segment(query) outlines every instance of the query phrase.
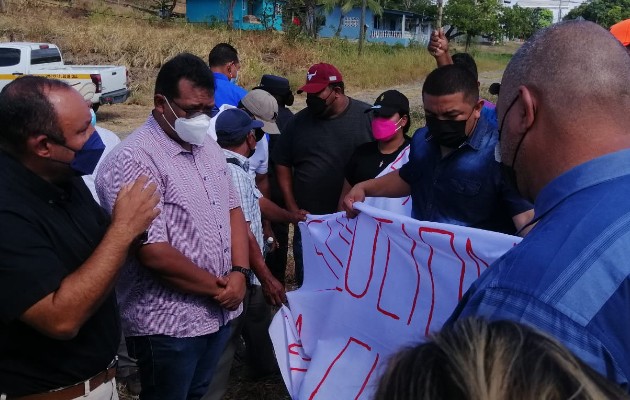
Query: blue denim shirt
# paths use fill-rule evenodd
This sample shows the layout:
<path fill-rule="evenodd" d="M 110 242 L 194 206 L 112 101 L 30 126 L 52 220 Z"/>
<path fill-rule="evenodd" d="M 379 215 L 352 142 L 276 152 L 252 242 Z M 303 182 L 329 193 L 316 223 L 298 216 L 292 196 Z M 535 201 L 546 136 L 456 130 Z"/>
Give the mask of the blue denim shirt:
<path fill-rule="evenodd" d="M 428 131 L 426 127 L 420 129 L 414 134 L 411 145 L 409 162 L 400 169 L 400 177 L 410 185 L 413 209 L 412 216 L 419 220 L 447 223 L 512 234 L 516 231 L 511 217 L 533 208 L 531 204 L 518 195 L 512 187 L 504 182 L 499 163 L 495 161 L 494 151 L 498 138 L 496 124 L 483 112 L 475 129 L 465 144 L 443 158 L 438 144 L 428 136 Z"/>
<path fill-rule="evenodd" d="M 225 104 L 234 106 L 238 106 L 239 101 L 247 94 L 246 90 L 229 81 L 229 80 L 225 74 L 215 72 L 213 73 L 215 80 L 215 91 L 214 95 L 215 103 L 214 111 L 218 112 L 219 107 Z"/>
<path fill-rule="evenodd" d="M 531 325 L 554 336 L 562 342 L 576 355 L 600 373 L 628 389 L 630 370 L 630 201 L 630 150 L 624 150 L 600 157 L 575 167 L 549 183 L 540 193 L 535 202 L 535 211 L 537 223 L 524 240 L 499 259 L 473 284 L 456 309 L 450 321 L 474 315 L 493 320 L 509 319 Z"/>

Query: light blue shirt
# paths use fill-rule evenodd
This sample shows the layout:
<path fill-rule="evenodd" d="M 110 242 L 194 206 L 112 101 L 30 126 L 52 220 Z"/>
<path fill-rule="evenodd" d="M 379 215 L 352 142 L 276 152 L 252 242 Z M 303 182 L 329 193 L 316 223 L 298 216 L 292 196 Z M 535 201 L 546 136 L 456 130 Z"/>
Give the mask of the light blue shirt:
<path fill-rule="evenodd" d="M 556 337 L 575 354 L 601 374 L 623 386 L 627 391 L 630 374 L 630 149 L 606 155 L 577 166 L 557 178 L 543 188 L 535 202 L 536 225 L 523 241 L 495 262 L 468 291 L 451 317 L 451 321 L 473 315 L 493 320 L 513 320 L 535 327 Z"/>

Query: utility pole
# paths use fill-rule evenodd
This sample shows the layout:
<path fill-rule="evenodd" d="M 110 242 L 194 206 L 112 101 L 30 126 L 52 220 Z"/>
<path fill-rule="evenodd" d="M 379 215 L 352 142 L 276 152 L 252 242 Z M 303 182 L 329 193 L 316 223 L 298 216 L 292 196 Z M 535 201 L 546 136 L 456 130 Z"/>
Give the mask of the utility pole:
<path fill-rule="evenodd" d="M 561 22 L 562 20 L 562 0 L 559 0 L 558 18 L 558 22 Z"/>

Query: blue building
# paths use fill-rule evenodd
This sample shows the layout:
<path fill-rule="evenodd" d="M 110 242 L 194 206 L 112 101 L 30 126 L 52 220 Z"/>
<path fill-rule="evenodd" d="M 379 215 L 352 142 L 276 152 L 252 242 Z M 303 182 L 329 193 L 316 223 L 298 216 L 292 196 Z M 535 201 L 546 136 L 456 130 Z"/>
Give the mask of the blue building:
<path fill-rule="evenodd" d="M 425 44 L 429 41 L 432 25 L 428 18 L 412 12 L 387 9 L 383 9 L 382 15 L 375 15 L 371 10 L 366 9 L 366 27 L 366 41 L 386 43 L 391 45 L 396 44 L 409 45 L 412 41 Z M 319 33 L 320 37 L 334 37 L 337 31 L 341 27 L 339 37 L 347 39 L 359 39 L 360 31 L 359 31 L 361 8 L 357 7 L 342 15 L 341 8 L 337 6 L 329 13 L 323 13 L 322 24 Z"/>
<path fill-rule="evenodd" d="M 186 17 L 188 22 L 197 23 L 228 22 L 228 11 L 231 3 L 234 1 L 233 12 L 233 28 L 245 30 L 265 30 L 269 29 L 282 30 L 282 14 L 285 3 L 283 0 L 187 0 L 186 7 Z"/>

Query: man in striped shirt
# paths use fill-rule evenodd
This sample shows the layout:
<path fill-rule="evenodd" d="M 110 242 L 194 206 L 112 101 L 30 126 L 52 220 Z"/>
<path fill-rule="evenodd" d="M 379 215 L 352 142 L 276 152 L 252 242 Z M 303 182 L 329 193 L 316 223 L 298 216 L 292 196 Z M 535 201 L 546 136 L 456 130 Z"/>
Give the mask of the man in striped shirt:
<path fill-rule="evenodd" d="M 214 78 L 202 60 L 190 54 L 180 54 L 163 65 L 156 80 L 154 101 L 155 106 L 146 123 L 112 151 L 104 161 L 97 177 L 97 190 L 103 206 L 110 211 L 119 188 L 142 173 L 157 184 L 161 197 L 161 214 L 148 229 L 145 242 L 123 268 L 117 286 L 117 291 L 124 331 L 131 357 L 138 358 L 143 400 L 161 399 L 178 400 L 201 398 L 206 390 L 229 335 L 229 323 L 240 313 L 249 267 L 248 230 L 236 192 L 228 174 L 226 161 L 218 145 L 206 135 L 210 113 L 214 104 Z"/>

